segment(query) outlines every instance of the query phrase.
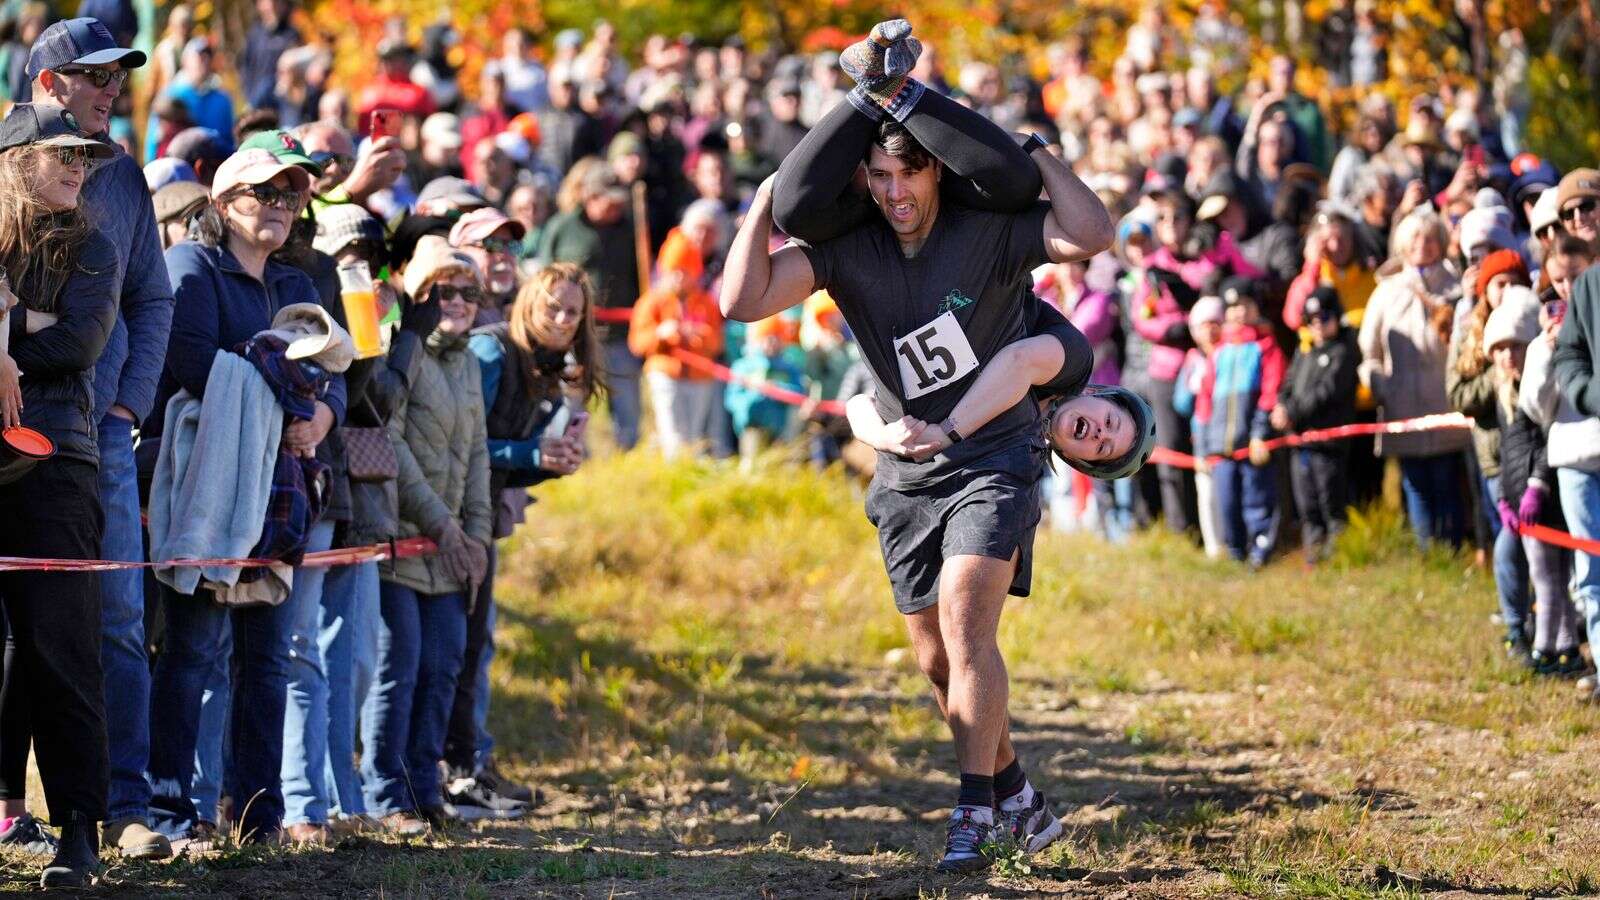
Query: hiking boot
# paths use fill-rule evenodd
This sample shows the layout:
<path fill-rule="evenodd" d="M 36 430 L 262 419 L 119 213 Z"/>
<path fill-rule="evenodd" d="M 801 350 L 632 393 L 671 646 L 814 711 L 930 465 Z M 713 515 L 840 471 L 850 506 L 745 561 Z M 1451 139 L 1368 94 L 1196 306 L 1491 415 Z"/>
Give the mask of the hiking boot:
<path fill-rule="evenodd" d="M 528 812 L 528 804 L 500 795 L 490 785 L 495 783 L 487 778 L 467 776 L 453 779 L 446 786 L 446 801 L 455 808 L 461 820 L 470 821 L 482 819 L 506 819 L 519 818 Z"/>
<path fill-rule="evenodd" d="M 1550 652 L 1535 651 L 1531 654 L 1533 662 L 1533 671 L 1537 675 L 1562 679 L 1575 679 L 1587 671 L 1587 667 L 1579 653 L 1574 649 Z"/>
<path fill-rule="evenodd" d="M 1049 808 L 1043 793 L 1035 790 L 1032 803 L 1012 810 L 1001 809 L 996 812 L 995 830 L 1000 839 L 1009 840 L 1029 854 L 1038 852 L 1059 838 L 1064 830 L 1062 824 Z"/>
<path fill-rule="evenodd" d="M 990 810 L 964 806 L 958 806 L 952 811 L 948 826 L 945 853 L 936 867 L 938 871 L 950 873 L 967 873 L 983 870 L 991 865 L 991 858 L 983 853 L 984 846 L 993 842 L 996 827 L 989 821 L 985 821 L 977 816 L 979 812 L 993 814 Z"/>
<path fill-rule="evenodd" d="M 451 822 L 462 821 L 463 818 L 454 806 L 448 802 L 436 805 L 429 805 L 421 807 L 416 813 L 429 824 L 431 828 L 437 831 L 443 831 Z"/>
<path fill-rule="evenodd" d="M 167 837 L 149 828 L 143 818 L 133 817 L 107 823 L 103 829 L 102 841 L 107 846 L 116 848 L 119 855 L 125 860 L 161 860 L 173 856 L 173 848 Z"/>
<path fill-rule="evenodd" d="M 100 870 L 98 858 L 98 827 L 80 811 L 68 815 L 61 832 L 58 849 L 52 862 L 43 870 L 40 881 L 41 888 L 81 888 L 93 885 L 97 881 Z"/>
<path fill-rule="evenodd" d="M 536 806 L 543 802 L 542 793 L 536 789 L 510 780 L 500 774 L 492 758 L 472 776 L 489 790 L 503 798 L 518 802 L 530 807 Z"/>
<path fill-rule="evenodd" d="M 431 828 L 429 821 L 423 818 L 418 814 L 409 811 L 395 813 L 382 817 L 377 824 L 381 830 L 392 835 L 409 838 L 425 836 L 430 832 Z"/>
<path fill-rule="evenodd" d="M 8 820 L 0 830 L 0 845 L 18 847 L 31 854 L 42 856 L 53 856 L 58 850 L 57 838 L 42 823 L 29 813 L 25 812 Z"/>
<path fill-rule="evenodd" d="M 1519 630 L 1509 632 L 1503 642 L 1504 651 L 1509 660 L 1525 668 L 1534 668 L 1534 661 L 1532 657 L 1532 649 L 1527 637 Z"/>

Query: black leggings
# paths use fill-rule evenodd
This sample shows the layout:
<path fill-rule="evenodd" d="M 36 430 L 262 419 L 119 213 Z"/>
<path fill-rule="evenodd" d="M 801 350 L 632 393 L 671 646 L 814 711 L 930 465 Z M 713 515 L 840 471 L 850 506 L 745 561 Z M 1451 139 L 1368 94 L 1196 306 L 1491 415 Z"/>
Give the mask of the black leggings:
<path fill-rule="evenodd" d="M 786 234 L 814 244 L 845 234 L 877 213 L 870 199 L 850 190 L 851 183 L 880 126 L 845 100 L 840 102 L 813 127 L 781 164 L 773 190 L 773 221 Z M 930 89 L 923 94 L 903 125 L 953 175 L 942 180 L 942 198 L 958 205 L 995 212 L 1021 212 L 1039 199 L 1043 182 L 1036 165 L 1010 135 L 982 115 Z"/>

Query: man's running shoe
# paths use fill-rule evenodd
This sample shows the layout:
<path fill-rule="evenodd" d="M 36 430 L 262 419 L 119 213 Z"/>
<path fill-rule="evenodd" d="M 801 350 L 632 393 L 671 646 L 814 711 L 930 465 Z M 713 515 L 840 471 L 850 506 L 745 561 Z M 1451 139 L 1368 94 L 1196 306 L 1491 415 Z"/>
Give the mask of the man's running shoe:
<path fill-rule="evenodd" d="M 54 856 L 58 849 L 58 840 L 42 823 L 29 813 L 25 812 L 4 822 L 4 827 L 0 829 L 0 845 L 18 847 L 31 854 L 42 856 Z"/>
<path fill-rule="evenodd" d="M 997 810 L 996 831 L 1000 838 L 1009 840 L 1029 854 L 1038 852 L 1057 840 L 1063 832 L 1062 824 L 1049 808 L 1043 793 L 1035 790 L 1032 804 L 1013 810 Z"/>
<path fill-rule="evenodd" d="M 449 804 L 455 808 L 461 819 L 468 821 L 483 819 L 506 819 L 519 818 L 528 812 L 527 804 L 498 794 L 491 786 L 494 782 L 489 779 L 469 775 L 451 780 L 446 787 L 446 798 Z"/>
<path fill-rule="evenodd" d="M 984 845 L 992 843 L 995 833 L 995 828 L 992 822 L 977 818 L 977 814 L 991 812 L 972 807 L 958 806 L 953 810 L 949 820 L 945 853 L 937 866 L 938 872 L 965 873 L 983 870 L 990 866 L 992 860 L 982 852 Z"/>

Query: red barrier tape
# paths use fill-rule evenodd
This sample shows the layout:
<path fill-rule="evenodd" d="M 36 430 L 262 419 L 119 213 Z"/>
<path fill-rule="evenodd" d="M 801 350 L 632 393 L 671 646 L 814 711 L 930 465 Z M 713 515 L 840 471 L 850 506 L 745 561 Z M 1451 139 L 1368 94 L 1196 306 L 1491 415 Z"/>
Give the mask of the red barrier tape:
<path fill-rule="evenodd" d="M 600 322 L 618 324 L 627 324 L 632 322 L 632 307 L 595 307 L 594 312 L 595 321 Z"/>
<path fill-rule="evenodd" d="M 1600 541 L 1579 538 L 1564 532 L 1540 525 L 1520 525 L 1517 529 L 1517 533 L 1532 537 L 1541 542 L 1586 553 L 1595 556 L 1600 556 Z"/>
<path fill-rule="evenodd" d="M 679 348 L 671 351 L 672 356 L 687 365 L 702 371 L 723 382 L 740 384 L 755 390 L 767 397 L 794 406 L 800 406 L 808 402 L 810 398 L 804 394 L 779 387 L 769 382 L 746 378 L 706 357 Z M 826 413 L 842 416 L 846 414 L 845 404 L 836 400 L 817 401 L 817 408 Z"/>
<path fill-rule="evenodd" d="M 1413 433 L 1448 428 L 1470 428 L 1473 422 L 1461 413 L 1445 413 L 1379 423 L 1360 423 L 1281 436 L 1263 442 L 1268 450 L 1326 443 L 1360 435 Z M 1151 463 L 1190 469 L 1195 468 L 1197 457 L 1158 446 L 1151 455 Z M 1208 461 L 1231 459 L 1237 461 L 1248 460 L 1249 448 L 1245 446 L 1226 455 L 1220 454 L 1206 456 Z"/>
<path fill-rule="evenodd" d="M 25 558 L 21 557 L 0 557 L 0 571 L 58 571 L 62 572 L 105 571 L 173 566 L 245 568 L 277 564 L 279 560 L 263 559 L 184 559 L 161 562 L 143 562 Z M 324 567 L 425 556 L 434 553 L 437 548 L 431 539 L 418 537 L 358 547 L 334 549 L 305 554 L 301 566 Z"/>

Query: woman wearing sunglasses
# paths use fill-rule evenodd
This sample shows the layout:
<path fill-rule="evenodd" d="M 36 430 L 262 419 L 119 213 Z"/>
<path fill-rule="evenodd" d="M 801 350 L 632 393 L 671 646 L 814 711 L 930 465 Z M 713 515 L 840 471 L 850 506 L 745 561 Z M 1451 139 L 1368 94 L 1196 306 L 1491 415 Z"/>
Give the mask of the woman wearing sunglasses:
<path fill-rule="evenodd" d="M 280 782 L 290 629 L 286 606 L 223 607 L 203 588 L 190 597 L 164 588 L 167 638 L 151 683 L 152 720 L 149 771 L 154 790 L 152 813 L 160 830 L 170 835 L 208 838 L 208 824 L 218 821 L 217 810 L 197 809 L 191 800 L 202 699 L 214 667 L 232 671 L 230 754 L 225 793 L 237 800 L 238 824 L 247 840 L 275 839 L 284 812 Z M 180 389 L 203 399 L 215 356 L 231 352 L 270 325 L 278 310 L 295 303 L 319 304 L 317 290 L 304 272 L 269 257 L 284 244 L 309 194 L 310 173 L 264 149 L 245 149 L 230 156 L 217 167 L 210 204 L 196 220 L 188 239 L 165 254 L 176 302 L 166 364 L 151 424 L 163 423 L 166 404 Z M 297 456 L 308 457 L 343 414 L 346 405 L 344 376 L 334 374 L 310 421 L 297 419 L 283 427 L 283 447 Z"/>
<path fill-rule="evenodd" d="M 362 770 L 367 808 L 390 833 L 412 836 L 443 825 L 448 815 L 439 775 L 449 718 L 463 661 L 471 599 L 485 577 L 492 527 L 488 449 L 480 369 L 477 359 L 468 349 L 469 334 L 483 294 L 482 275 L 475 262 L 436 236 L 421 241 L 402 275 L 408 300 L 401 327 L 422 337 L 426 351 L 415 360 L 407 388 L 395 397 L 388 427 L 398 460 L 399 538 L 429 536 L 440 548 L 434 556 L 389 561 L 380 565 L 380 615 L 377 672 L 364 714 Z"/>
<path fill-rule="evenodd" d="M 21 104 L 0 123 L 0 259 L 15 295 L 2 294 L 0 325 L 8 329 L 8 348 L 0 344 L 0 424 L 14 448 L 26 428 L 54 442 L 56 453 L 20 475 L 1 476 L 0 554 L 39 558 L 98 559 L 102 527 L 95 425 L 90 418 L 92 369 L 111 332 L 116 312 L 116 254 L 110 240 L 86 221 L 78 205 L 90 158 L 110 157 L 112 147 L 81 137 L 72 114 L 56 106 Z M 97 870 L 97 822 L 106 816 L 108 770 L 99 631 L 101 605 L 97 574 L 16 572 L 0 575 L 0 600 L 8 626 L 4 691 L 0 700 L 0 831 L 32 836 L 18 842 L 38 852 L 49 852 L 49 838 L 26 811 L 25 773 L 30 741 L 34 744 L 52 822 L 62 829 L 60 844 L 42 879 L 44 887 L 87 885 Z"/>

